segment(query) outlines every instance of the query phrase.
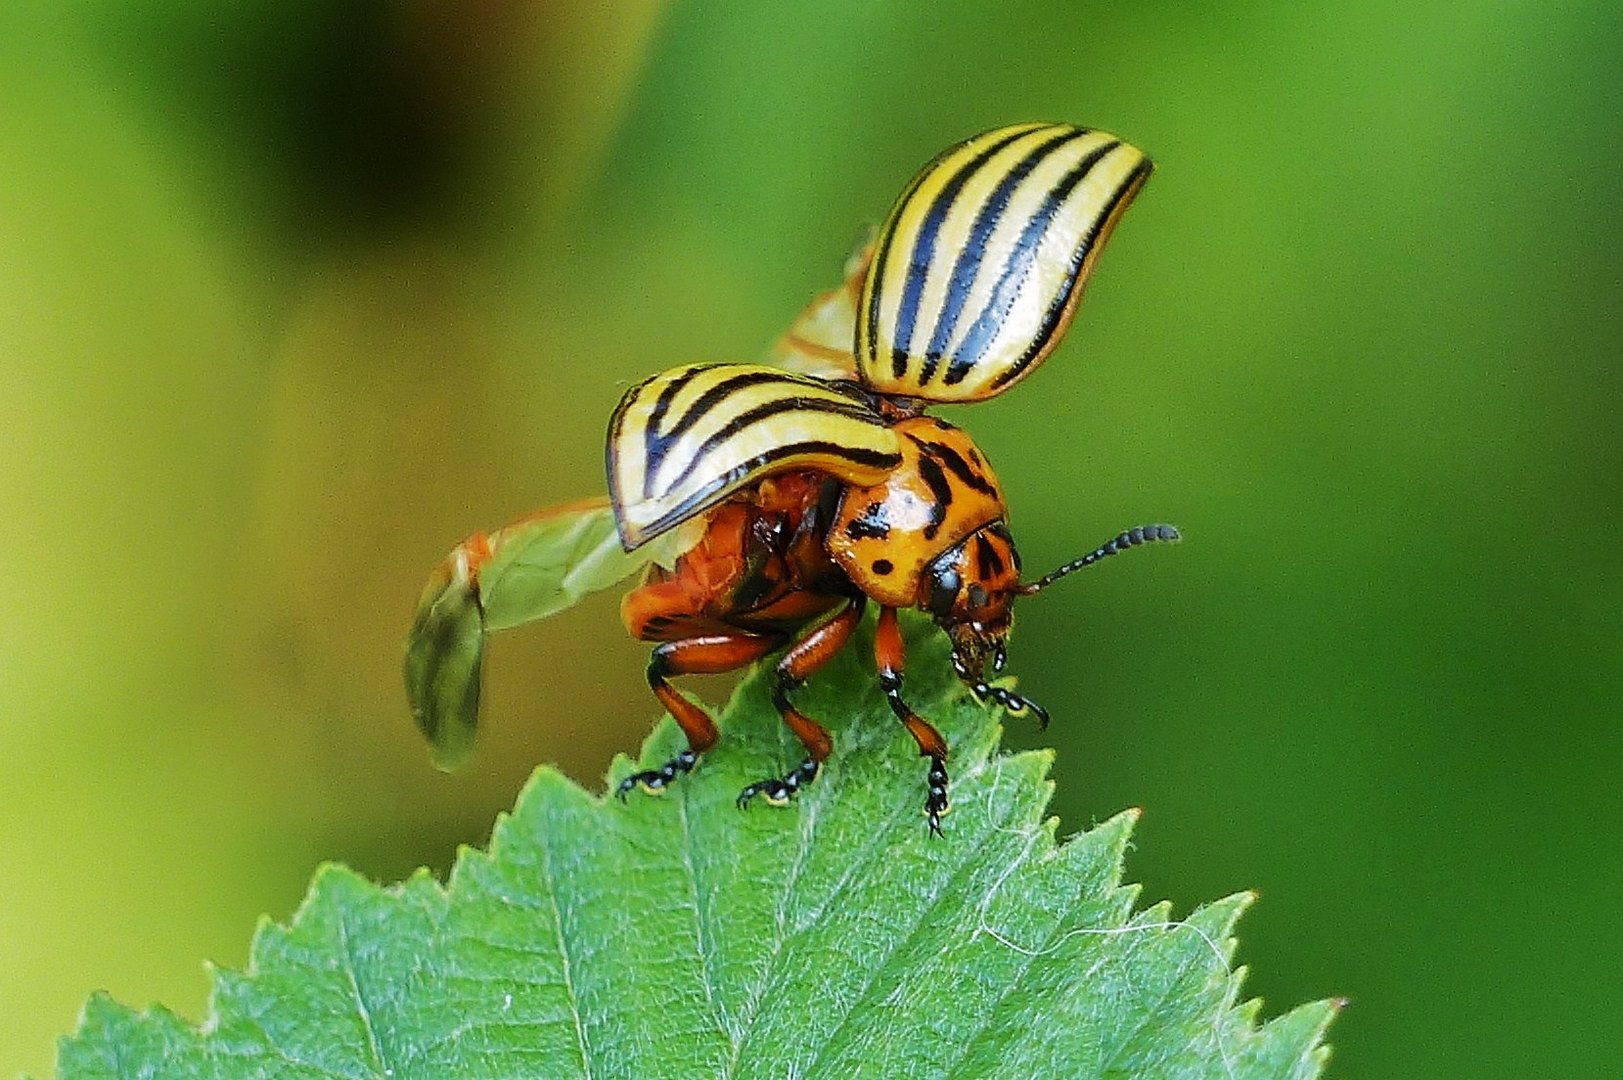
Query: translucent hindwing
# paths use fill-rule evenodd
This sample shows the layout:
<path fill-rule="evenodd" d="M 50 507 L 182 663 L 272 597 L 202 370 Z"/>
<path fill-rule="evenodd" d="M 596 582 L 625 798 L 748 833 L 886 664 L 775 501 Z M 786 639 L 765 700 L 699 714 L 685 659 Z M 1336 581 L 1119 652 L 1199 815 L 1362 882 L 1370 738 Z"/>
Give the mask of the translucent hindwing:
<path fill-rule="evenodd" d="M 612 416 L 608 433 L 607 462 L 610 493 L 622 544 L 628 552 L 713 506 L 750 483 L 777 472 L 815 468 L 852 484 L 874 484 L 901 461 L 899 437 L 855 389 L 761 365 L 697 364 L 670 369 L 630 389 Z"/>
<path fill-rule="evenodd" d="M 676 528 L 632 555 L 619 544 L 614 517 L 606 500 L 598 498 L 542 510 L 489 533 L 476 533 L 454 549 L 433 572 L 423 592 L 406 643 L 404 674 L 412 715 L 430 743 L 435 763 L 446 769 L 457 767 L 471 753 L 477 728 L 486 633 L 542 619 L 569 608 L 591 593 L 611 587 L 654 564 L 669 566 L 699 539 L 697 530 Z"/>
<path fill-rule="evenodd" d="M 1112 135 L 1067 125 L 1023 124 L 988 131 L 949 149 L 924 168 L 908 186 L 883 226 L 859 303 L 854 338 L 855 355 L 863 382 L 875 392 L 939 402 L 971 402 L 999 394 L 1034 369 L 1063 338 L 1093 264 L 1114 226 L 1151 171 L 1151 161 L 1140 151 Z"/>

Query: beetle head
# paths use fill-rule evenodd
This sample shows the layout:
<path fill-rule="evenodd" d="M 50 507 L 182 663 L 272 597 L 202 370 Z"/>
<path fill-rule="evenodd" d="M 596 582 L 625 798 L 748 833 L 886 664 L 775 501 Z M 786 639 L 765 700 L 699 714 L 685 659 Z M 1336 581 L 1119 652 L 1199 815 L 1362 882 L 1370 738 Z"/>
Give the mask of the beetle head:
<path fill-rule="evenodd" d="M 921 587 L 921 604 L 947 633 L 952 644 L 952 662 L 959 677 L 980 700 L 993 700 L 1012 713 L 1033 712 L 1046 727 L 1047 713 L 1033 702 L 1003 687 L 993 686 L 986 681 L 988 666 L 993 673 L 1002 671 L 1007 658 L 1006 643 L 1012 624 L 1012 604 L 1020 589 L 1018 555 L 1006 527 L 1000 520 L 982 528 L 938 557 L 926 568 Z"/>
<path fill-rule="evenodd" d="M 1000 670 L 1012 618 L 1012 603 L 1019 590 L 1019 558 L 1006 528 L 1000 520 L 976 531 L 932 561 L 926 568 L 921 583 L 920 604 L 951 637 L 956 666 L 966 678 L 979 678 L 990 660 Z"/>

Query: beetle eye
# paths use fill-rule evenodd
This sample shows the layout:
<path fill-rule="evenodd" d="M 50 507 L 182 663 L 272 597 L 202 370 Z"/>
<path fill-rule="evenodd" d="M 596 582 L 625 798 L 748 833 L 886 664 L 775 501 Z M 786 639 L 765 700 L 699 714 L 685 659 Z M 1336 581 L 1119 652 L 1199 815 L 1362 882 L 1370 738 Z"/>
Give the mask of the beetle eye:
<path fill-rule="evenodd" d="M 986 589 L 978 581 L 969 585 L 968 593 L 971 606 L 978 608 L 984 607 L 988 603 L 989 595 Z"/>
<path fill-rule="evenodd" d="M 948 568 L 940 571 L 934 575 L 927 607 L 931 613 L 941 618 L 945 618 L 951 614 L 961 583 L 960 577 L 956 570 Z"/>

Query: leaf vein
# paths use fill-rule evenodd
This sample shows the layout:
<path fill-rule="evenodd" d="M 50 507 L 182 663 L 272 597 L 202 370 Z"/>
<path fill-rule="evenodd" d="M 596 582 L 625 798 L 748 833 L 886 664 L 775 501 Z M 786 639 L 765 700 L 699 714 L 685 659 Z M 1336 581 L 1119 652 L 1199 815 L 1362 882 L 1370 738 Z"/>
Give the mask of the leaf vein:
<path fill-rule="evenodd" d="M 350 937 L 348 920 L 344 906 L 340 903 L 337 914 L 337 932 L 343 955 L 343 971 L 360 1018 L 377 1074 L 381 1076 L 393 1076 L 393 1071 L 383 1050 L 377 1030 L 373 1020 L 371 1006 L 360 984 L 357 970 L 356 955 Z"/>
<path fill-rule="evenodd" d="M 592 1074 L 589 1045 L 572 975 L 571 960 L 564 930 L 556 878 L 552 864 L 552 852 L 544 833 L 537 832 L 540 855 L 539 866 L 546 886 L 558 948 L 563 984 L 573 1020 L 583 1076 L 589 1080 Z"/>
<path fill-rule="evenodd" d="M 706 931 L 707 921 L 697 867 L 693 857 L 693 839 L 689 814 L 689 790 L 685 785 L 677 805 L 683 834 L 681 853 L 692 902 L 696 950 L 700 965 L 700 978 L 715 1026 L 735 1049 L 740 1041 L 725 1022 L 719 1005 L 715 997 L 710 967 L 711 961 L 707 944 L 709 937 Z"/>

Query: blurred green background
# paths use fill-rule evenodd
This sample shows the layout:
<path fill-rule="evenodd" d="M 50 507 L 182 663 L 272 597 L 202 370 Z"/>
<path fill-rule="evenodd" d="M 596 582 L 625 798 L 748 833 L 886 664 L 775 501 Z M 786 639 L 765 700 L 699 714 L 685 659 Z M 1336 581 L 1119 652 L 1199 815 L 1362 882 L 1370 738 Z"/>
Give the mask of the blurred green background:
<path fill-rule="evenodd" d="M 955 412 L 999 466 L 1027 563 L 1045 568 L 1141 520 L 1176 521 L 1189 543 L 1107 565 L 1023 609 L 1013 664 L 1056 720 L 1044 741 L 1059 747 L 1057 810 L 1072 829 L 1132 804 L 1147 808 L 1129 874 L 1180 907 L 1253 886 L 1264 901 L 1244 922 L 1241 956 L 1271 1010 L 1334 993 L 1353 999 L 1334 1031 L 1336 1076 L 1596 1076 L 1616 1070 L 1623 978 L 1619 891 L 1623 433 L 1622 16 L 1616 3 L 966 4 L 545 5 L 313 0 L 87 2 L 0 14 L 0 622 L 0 1075 L 45 1071 L 89 990 L 202 1014 L 208 961 L 241 966 L 256 916 L 288 917 L 321 858 L 391 880 L 479 841 L 535 763 L 551 759 L 593 786 L 614 750 L 635 748 L 656 713 L 610 597 L 492 643 L 486 739 L 474 767 L 449 779 L 431 771 L 398 688 L 399 645 L 424 574 L 465 533 L 602 487 L 600 429 L 625 384 L 677 361 L 754 358 L 812 292 L 833 285 L 850 242 L 933 152 L 980 128 L 1020 119 L 1066 119 L 1116 131 L 1151 152 L 1160 168 L 1106 255 L 1067 346 L 1007 399 Z"/>

